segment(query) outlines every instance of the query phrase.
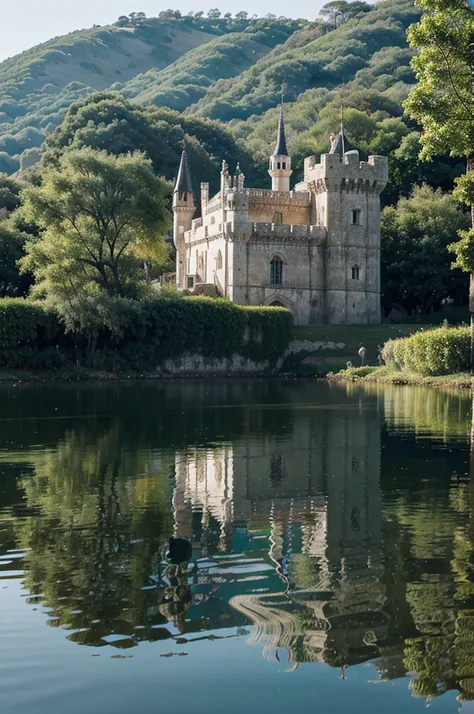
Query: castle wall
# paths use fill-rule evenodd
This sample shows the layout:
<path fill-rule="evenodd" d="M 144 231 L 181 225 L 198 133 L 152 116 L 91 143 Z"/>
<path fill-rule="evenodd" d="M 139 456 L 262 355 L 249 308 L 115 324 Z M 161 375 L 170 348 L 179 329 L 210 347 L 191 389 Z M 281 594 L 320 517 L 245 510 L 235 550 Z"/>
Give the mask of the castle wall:
<path fill-rule="evenodd" d="M 314 195 L 315 211 L 319 221 L 323 221 L 327 228 L 328 236 L 326 251 L 326 321 L 330 324 L 372 324 L 380 322 L 380 194 L 387 182 L 387 159 L 383 157 L 370 157 L 369 162 L 360 162 L 356 153 L 344 156 L 342 162 L 339 156 L 327 154 L 321 156 L 321 162 L 317 165 L 310 157 L 305 164 L 305 180 Z M 354 212 L 358 214 L 354 223 Z"/>
<path fill-rule="evenodd" d="M 291 225 L 310 225 L 310 211 L 309 196 L 307 192 L 284 191 L 284 192 L 256 189 L 249 189 L 248 221 L 258 223 L 266 223 L 279 222 L 274 220 L 275 214 L 281 214 L 281 223 Z"/>
<path fill-rule="evenodd" d="M 296 324 L 318 324 L 324 320 L 324 282 L 325 278 L 324 259 L 325 229 L 314 227 L 284 226 L 275 226 L 260 224 L 249 240 L 234 243 L 233 271 L 230 280 L 231 299 L 238 304 L 267 305 L 277 302 L 289 308 L 294 315 Z M 270 264 L 275 255 L 283 261 L 283 283 L 279 285 L 271 285 Z"/>

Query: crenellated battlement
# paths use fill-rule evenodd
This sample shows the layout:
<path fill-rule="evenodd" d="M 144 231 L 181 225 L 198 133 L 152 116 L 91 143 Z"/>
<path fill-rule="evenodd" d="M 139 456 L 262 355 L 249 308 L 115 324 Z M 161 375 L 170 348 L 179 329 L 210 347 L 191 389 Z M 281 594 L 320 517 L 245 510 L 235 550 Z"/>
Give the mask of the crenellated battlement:
<path fill-rule="evenodd" d="M 325 190 L 324 186 L 339 184 L 343 190 L 371 191 L 376 189 L 380 192 L 386 184 L 388 179 L 388 161 L 387 157 L 373 155 L 369 157 L 367 161 L 360 161 L 358 151 L 352 151 L 343 155 L 342 159 L 336 154 L 321 154 L 320 163 L 316 163 L 316 157 L 312 156 L 305 159 L 304 166 L 304 181 L 309 184 L 320 184 L 320 188 Z"/>

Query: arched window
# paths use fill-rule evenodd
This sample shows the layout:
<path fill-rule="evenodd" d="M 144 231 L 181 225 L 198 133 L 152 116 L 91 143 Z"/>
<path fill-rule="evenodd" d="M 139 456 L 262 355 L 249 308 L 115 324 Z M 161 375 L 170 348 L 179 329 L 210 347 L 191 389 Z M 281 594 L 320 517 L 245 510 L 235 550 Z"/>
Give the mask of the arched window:
<path fill-rule="evenodd" d="M 355 280 L 359 280 L 360 276 L 360 268 L 358 265 L 354 265 L 351 270 L 352 272 L 352 279 Z"/>
<path fill-rule="evenodd" d="M 274 212 L 272 220 L 273 223 L 276 224 L 281 225 L 283 222 L 283 216 L 281 212 Z"/>
<path fill-rule="evenodd" d="M 281 285 L 283 281 L 283 263 L 282 259 L 278 256 L 274 256 L 271 261 L 270 266 L 270 285 Z"/>
<path fill-rule="evenodd" d="M 286 167 L 286 162 L 282 162 L 282 167 L 285 171 Z"/>
<path fill-rule="evenodd" d="M 277 162 L 277 169 L 280 169 L 281 167 L 281 163 L 279 162 Z"/>
<path fill-rule="evenodd" d="M 218 270 L 222 269 L 223 263 L 222 254 L 220 250 L 219 250 L 217 254 L 216 261 L 216 269 Z"/>

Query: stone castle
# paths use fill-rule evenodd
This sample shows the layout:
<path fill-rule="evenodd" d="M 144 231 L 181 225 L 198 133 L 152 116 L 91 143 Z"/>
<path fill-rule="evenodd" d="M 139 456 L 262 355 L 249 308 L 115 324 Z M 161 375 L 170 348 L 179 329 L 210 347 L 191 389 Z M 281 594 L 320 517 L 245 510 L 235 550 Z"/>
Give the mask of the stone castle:
<path fill-rule="evenodd" d="M 272 181 L 272 189 L 245 188 L 243 175 L 238 166 L 233 177 L 223 160 L 219 192 L 211 198 L 208 183 L 201 183 L 201 218 L 193 219 L 196 208 L 185 151 L 182 156 L 173 197 L 174 228 L 173 233 L 176 250 L 176 279 L 178 288 L 198 293 L 222 295 L 237 304 L 286 306 L 293 314 L 296 325 L 380 323 L 380 195 L 388 180 L 388 159 L 381 156 L 369 156 L 367 162 L 360 160 L 359 152 L 349 144 L 342 127 L 338 135 L 330 135 L 330 152 L 322 155 L 318 164 L 314 155 L 305 159 L 303 181 L 290 190 L 291 160 L 287 147 L 282 106 L 280 113 L 276 146 L 269 162 L 269 171 Z"/>

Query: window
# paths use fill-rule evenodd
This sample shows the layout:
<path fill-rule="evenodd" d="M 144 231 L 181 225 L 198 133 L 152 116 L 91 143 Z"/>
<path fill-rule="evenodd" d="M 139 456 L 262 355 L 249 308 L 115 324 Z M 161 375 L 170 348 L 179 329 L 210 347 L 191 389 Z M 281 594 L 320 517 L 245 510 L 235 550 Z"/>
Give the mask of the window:
<path fill-rule="evenodd" d="M 281 163 L 279 162 L 277 162 L 277 169 L 280 169 L 281 167 Z"/>
<path fill-rule="evenodd" d="M 352 274 L 352 280 L 359 280 L 360 278 L 360 268 L 358 265 L 354 265 L 351 270 Z"/>
<path fill-rule="evenodd" d="M 194 276 L 187 276 L 187 289 L 193 289 L 194 287 Z"/>
<path fill-rule="evenodd" d="M 283 216 L 281 212 L 274 212 L 272 220 L 273 223 L 279 225 L 283 223 Z"/>
<path fill-rule="evenodd" d="M 286 162 L 282 162 L 282 167 L 285 171 L 286 167 Z"/>
<path fill-rule="evenodd" d="M 276 256 L 271 260 L 270 267 L 270 284 L 274 285 L 278 285 L 282 284 L 283 280 L 283 262 L 281 258 Z"/>
<path fill-rule="evenodd" d="M 361 210 L 357 209 L 353 209 L 351 212 L 351 221 L 352 225 L 361 225 Z"/>
<path fill-rule="evenodd" d="M 218 270 L 222 269 L 223 262 L 222 255 L 221 251 L 219 250 L 217 254 L 216 261 L 216 269 Z"/>
<path fill-rule="evenodd" d="M 210 222 L 211 225 L 215 224 L 215 216 L 212 216 Z"/>

